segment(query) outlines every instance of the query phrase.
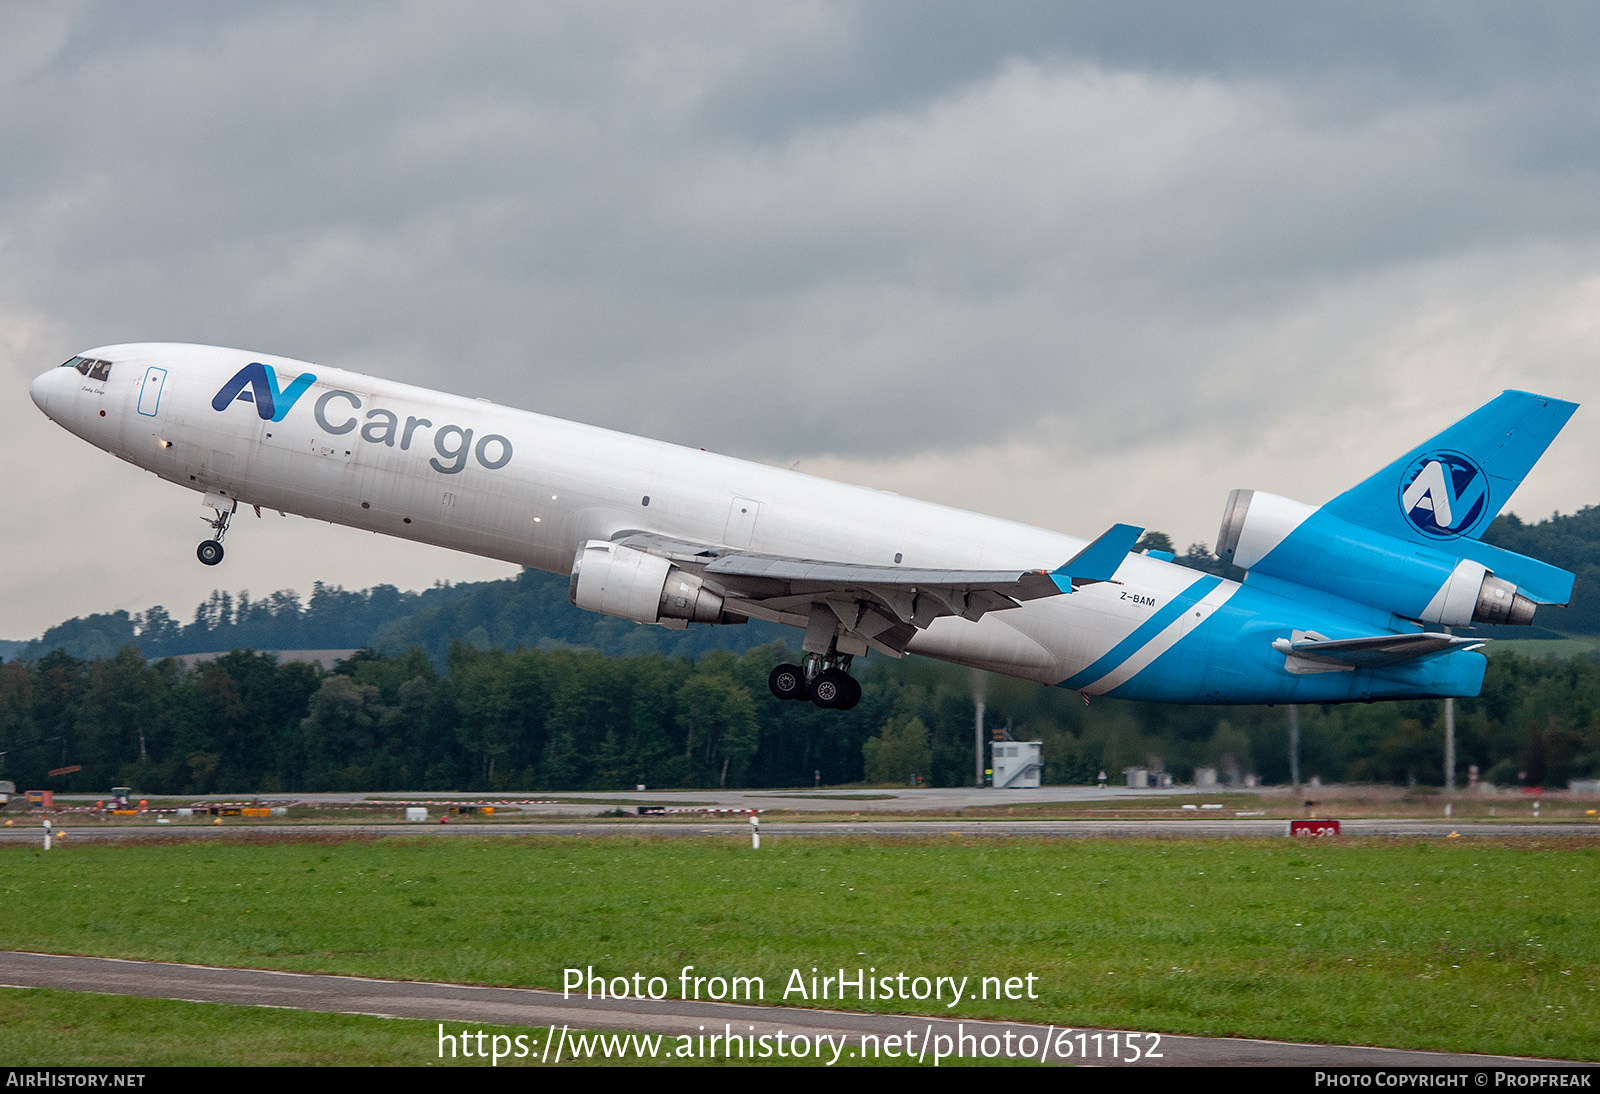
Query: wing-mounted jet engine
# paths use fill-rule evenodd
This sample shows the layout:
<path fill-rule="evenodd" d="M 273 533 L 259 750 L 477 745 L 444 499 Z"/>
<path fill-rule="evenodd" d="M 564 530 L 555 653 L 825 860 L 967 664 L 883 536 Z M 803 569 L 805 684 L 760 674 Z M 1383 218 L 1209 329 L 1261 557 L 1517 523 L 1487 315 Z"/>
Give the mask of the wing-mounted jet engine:
<path fill-rule="evenodd" d="M 607 541 L 596 540 L 585 542 L 575 555 L 569 583 L 569 601 L 579 608 L 647 624 L 659 624 L 680 630 L 692 622 L 710 624 L 740 624 L 748 622 L 748 616 L 727 612 L 723 594 L 709 586 L 701 576 L 684 569 L 665 557 Z"/>

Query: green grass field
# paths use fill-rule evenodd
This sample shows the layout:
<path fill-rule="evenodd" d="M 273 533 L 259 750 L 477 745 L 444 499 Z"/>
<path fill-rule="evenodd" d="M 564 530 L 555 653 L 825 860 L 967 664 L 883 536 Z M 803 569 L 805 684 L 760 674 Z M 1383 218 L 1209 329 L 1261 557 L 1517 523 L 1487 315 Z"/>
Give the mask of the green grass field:
<path fill-rule="evenodd" d="M 647 1041 L 657 1055 L 641 1057 L 640 1040 L 611 1032 L 568 1030 L 564 1054 L 544 1051 L 545 1030 L 468 1023 L 465 1030 L 485 1037 L 470 1043 L 471 1057 L 460 1050 L 461 1023 L 318 1013 L 49 990 L 0 988 L 0 1059 L 8 1066 L 124 1067 L 205 1066 L 246 1063 L 252 1066 L 383 1066 L 502 1067 L 581 1066 L 833 1066 L 912 1067 L 916 1058 L 845 1055 L 831 1062 L 828 1055 L 730 1057 L 727 1049 L 710 1056 L 694 1043 L 667 1035 Z M 939 1066 L 1035 1066 L 1032 1061 L 956 1058 L 941 1060 Z M 439 1038 L 441 1024 L 455 1043 L 445 1048 Z M 575 1042 L 584 1042 L 588 1052 L 572 1051 Z"/>
<path fill-rule="evenodd" d="M 32 989 L 0 989 L 0 1055 L 9 1065 L 103 1067 L 209 1066 L 230 1060 L 260 1066 L 392 1066 L 467 1065 L 477 1061 L 438 1058 L 437 1023 Z M 528 1032 L 484 1025 L 485 1032 L 508 1034 Z"/>
<path fill-rule="evenodd" d="M 1038 999 L 965 1001 L 958 1008 L 848 1000 L 847 1007 L 1051 1023 L 1584 1059 L 1600 1059 L 1600 847 L 1583 840 L 1314 841 L 770 839 L 755 853 L 742 834 L 717 839 L 513 838 L 73 845 L 47 854 L 25 847 L 0 848 L 0 947 L 416 979 L 560 987 L 563 968 L 592 966 L 603 975 L 663 975 L 676 988 L 684 965 L 705 976 L 761 976 L 769 1003 L 824 1003 L 781 995 L 792 971 L 856 969 L 952 976 L 1037 976 Z"/>

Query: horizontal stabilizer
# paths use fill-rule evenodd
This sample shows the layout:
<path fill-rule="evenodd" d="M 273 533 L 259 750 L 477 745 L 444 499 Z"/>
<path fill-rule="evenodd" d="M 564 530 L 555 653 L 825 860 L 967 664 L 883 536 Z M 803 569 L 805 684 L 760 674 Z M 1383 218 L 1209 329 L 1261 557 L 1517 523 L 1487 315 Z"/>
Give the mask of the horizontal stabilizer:
<path fill-rule="evenodd" d="M 1536 604 L 1568 605 L 1571 601 L 1575 578 L 1573 573 L 1536 559 L 1482 543 L 1464 545 L 1463 552 L 1465 556 L 1486 566 L 1495 576 L 1516 586 L 1519 592 Z"/>
<path fill-rule="evenodd" d="M 1273 642 L 1273 648 L 1293 660 L 1298 659 L 1336 668 L 1377 668 L 1434 657 L 1459 650 L 1474 649 L 1484 644 L 1482 639 L 1465 638 L 1437 632 L 1375 635 L 1349 639 L 1330 640 L 1313 632 L 1296 631 L 1292 638 L 1279 638 Z"/>
<path fill-rule="evenodd" d="M 1057 587 L 1066 593 L 1081 585 L 1111 580 L 1145 529 L 1125 524 L 1116 524 L 1084 548 L 1050 575 Z"/>

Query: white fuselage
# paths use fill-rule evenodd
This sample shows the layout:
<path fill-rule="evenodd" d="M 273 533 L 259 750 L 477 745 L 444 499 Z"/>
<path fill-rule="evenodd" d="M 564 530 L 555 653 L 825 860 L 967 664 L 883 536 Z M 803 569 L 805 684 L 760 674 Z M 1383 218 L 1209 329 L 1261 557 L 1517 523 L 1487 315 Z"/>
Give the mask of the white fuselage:
<path fill-rule="evenodd" d="M 132 344 L 87 351 L 85 356 L 112 362 L 104 381 L 61 367 L 36 380 L 32 395 L 49 417 L 77 435 L 167 480 L 208 494 L 560 573 L 570 572 L 579 546 L 634 530 L 783 557 L 928 568 L 1055 568 L 1084 547 L 1085 540 L 988 516 L 332 368 L 236 350 L 176 344 Z M 945 617 L 915 637 L 911 651 L 1055 685 L 1090 665 L 1196 579 L 1192 571 L 1134 554 L 1110 582 L 986 615 L 977 622 Z M 271 367 L 279 384 L 311 375 L 278 421 L 265 417 L 247 393 L 216 407 L 224 386 L 252 361 Z M 1239 586 L 1227 581 L 1183 620 L 1166 646 L 1205 621 Z M 1084 688 L 1097 693 L 1116 685 L 1110 680 Z"/>

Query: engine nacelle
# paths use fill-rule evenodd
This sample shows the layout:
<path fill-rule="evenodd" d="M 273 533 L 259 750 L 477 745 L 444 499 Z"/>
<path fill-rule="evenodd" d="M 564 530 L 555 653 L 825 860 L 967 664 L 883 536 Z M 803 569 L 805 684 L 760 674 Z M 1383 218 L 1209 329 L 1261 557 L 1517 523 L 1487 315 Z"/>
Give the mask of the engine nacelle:
<path fill-rule="evenodd" d="M 577 607 L 642 623 L 743 623 L 746 617 L 727 614 L 723 597 L 696 575 L 683 571 L 666 558 L 606 541 L 595 540 L 586 542 L 575 554 L 569 587 L 569 601 Z"/>
<path fill-rule="evenodd" d="M 1448 542 L 1438 547 L 1412 542 L 1352 523 L 1291 499 L 1259 491 L 1233 490 L 1228 499 L 1216 548 L 1217 556 L 1241 568 L 1321 590 L 1428 624 L 1459 627 L 1479 623 L 1524 625 L 1531 624 L 1537 604 L 1511 582 L 1494 576 L 1491 566 L 1453 552 Z M 1475 541 L 1461 541 L 1481 558 L 1532 561 Z"/>

